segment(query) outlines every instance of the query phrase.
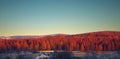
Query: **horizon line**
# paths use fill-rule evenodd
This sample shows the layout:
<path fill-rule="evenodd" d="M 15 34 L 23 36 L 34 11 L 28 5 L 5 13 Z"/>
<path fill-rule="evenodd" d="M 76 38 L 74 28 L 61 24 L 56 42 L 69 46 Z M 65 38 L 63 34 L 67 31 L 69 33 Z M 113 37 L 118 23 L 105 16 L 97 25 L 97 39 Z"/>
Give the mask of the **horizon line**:
<path fill-rule="evenodd" d="M 101 31 L 91 31 L 87 32 L 75 33 L 71 34 L 73 33 L 57 33 L 45 34 L 32 34 L 34 35 L 30 34 L 28 34 L 18 35 L 20 34 L 16 35 L 5 35 L 7 36 L 3 35 L 0 35 L 0 37 L 4 37 L 17 36 L 41 36 L 54 35 L 71 35 L 84 34 L 88 33 L 101 32 L 120 32 L 119 30 L 114 30 L 116 31 L 111 30 L 105 31 L 107 30 L 103 31 L 105 30 Z"/>

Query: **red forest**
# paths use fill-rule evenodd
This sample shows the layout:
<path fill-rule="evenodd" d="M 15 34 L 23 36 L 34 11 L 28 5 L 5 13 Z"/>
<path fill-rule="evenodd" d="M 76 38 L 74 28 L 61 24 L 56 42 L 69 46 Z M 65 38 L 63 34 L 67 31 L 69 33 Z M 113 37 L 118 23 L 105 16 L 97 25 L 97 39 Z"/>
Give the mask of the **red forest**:
<path fill-rule="evenodd" d="M 12 51 L 10 50 L 17 51 L 34 51 L 49 50 L 57 50 L 72 51 L 84 51 L 82 52 L 89 51 L 119 51 L 120 49 L 120 32 L 107 31 L 104 31 L 100 32 L 95 32 L 82 34 L 70 35 L 55 35 L 47 36 L 36 38 L 28 38 L 12 39 L 0 39 L 0 52 L 7 51 Z"/>

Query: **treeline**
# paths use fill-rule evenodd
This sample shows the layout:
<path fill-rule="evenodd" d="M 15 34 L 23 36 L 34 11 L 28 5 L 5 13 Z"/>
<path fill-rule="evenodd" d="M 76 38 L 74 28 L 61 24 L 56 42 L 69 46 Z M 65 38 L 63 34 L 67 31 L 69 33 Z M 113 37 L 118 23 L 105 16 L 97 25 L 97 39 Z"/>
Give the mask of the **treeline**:
<path fill-rule="evenodd" d="M 0 39 L 0 52 L 11 51 L 30 51 L 32 52 L 46 50 L 57 50 L 72 51 L 84 51 L 82 52 L 87 51 L 119 51 L 120 49 L 120 34 L 112 35 L 110 33 L 108 34 L 101 35 L 93 33 L 88 33 L 90 34 L 78 35 L 62 35 L 48 36 L 37 38 L 32 38 L 16 39 L 12 39 L 6 40 L 8 39 Z"/>

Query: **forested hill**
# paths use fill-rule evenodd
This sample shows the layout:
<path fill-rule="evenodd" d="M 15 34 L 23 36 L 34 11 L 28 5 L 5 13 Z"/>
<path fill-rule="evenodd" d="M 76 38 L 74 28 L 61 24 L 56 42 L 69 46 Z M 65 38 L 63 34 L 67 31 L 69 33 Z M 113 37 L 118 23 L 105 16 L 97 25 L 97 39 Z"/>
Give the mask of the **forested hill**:
<path fill-rule="evenodd" d="M 1 52 L 12 51 L 30 51 L 34 52 L 35 51 L 50 50 L 57 50 L 72 51 L 84 51 L 82 52 L 91 51 L 119 51 L 120 49 L 120 32 L 118 31 L 103 31 L 99 32 L 94 32 L 81 34 L 69 35 L 63 34 L 51 35 L 36 37 L 32 37 L 16 38 L 8 38 L 10 39 L 4 38 L 5 39 L 1 38 L 0 41 L 0 52 L 3 53 Z"/>

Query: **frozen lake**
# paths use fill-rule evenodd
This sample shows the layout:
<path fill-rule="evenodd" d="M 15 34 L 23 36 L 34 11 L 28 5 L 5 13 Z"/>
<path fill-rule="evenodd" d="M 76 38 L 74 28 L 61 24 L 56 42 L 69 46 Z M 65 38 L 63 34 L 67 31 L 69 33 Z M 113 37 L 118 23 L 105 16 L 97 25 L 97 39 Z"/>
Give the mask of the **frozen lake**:
<path fill-rule="evenodd" d="M 61 51 L 63 52 L 43 52 L 29 53 L 22 53 L 24 52 L 20 53 L 12 53 L 0 54 L 0 59 L 120 59 L 120 53 L 117 51 L 110 51 L 96 52 L 85 52 L 75 51 L 69 52 L 65 52 Z"/>

